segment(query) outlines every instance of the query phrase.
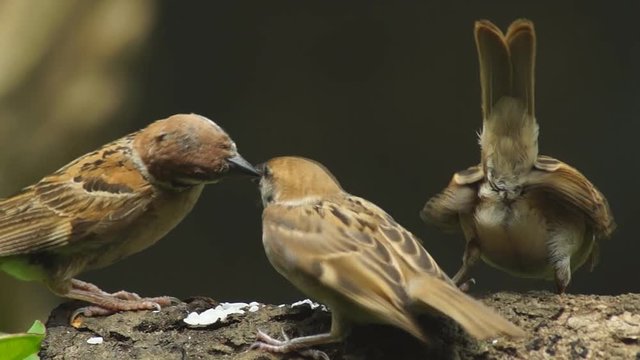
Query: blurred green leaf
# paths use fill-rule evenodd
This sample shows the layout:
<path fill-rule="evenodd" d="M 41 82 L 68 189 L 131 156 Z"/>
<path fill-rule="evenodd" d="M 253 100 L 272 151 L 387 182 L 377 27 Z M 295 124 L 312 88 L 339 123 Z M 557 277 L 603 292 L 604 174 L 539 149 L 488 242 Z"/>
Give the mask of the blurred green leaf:
<path fill-rule="evenodd" d="M 36 320 L 26 333 L 31 334 L 44 335 L 46 330 L 45 326 L 41 321 L 37 320 Z"/>
<path fill-rule="evenodd" d="M 0 352 L 3 360 L 35 360 L 39 359 L 36 353 L 40 350 L 40 345 L 44 337 L 45 331 L 45 327 L 43 323 L 37 320 L 34 323 L 26 333 L 0 335 Z"/>

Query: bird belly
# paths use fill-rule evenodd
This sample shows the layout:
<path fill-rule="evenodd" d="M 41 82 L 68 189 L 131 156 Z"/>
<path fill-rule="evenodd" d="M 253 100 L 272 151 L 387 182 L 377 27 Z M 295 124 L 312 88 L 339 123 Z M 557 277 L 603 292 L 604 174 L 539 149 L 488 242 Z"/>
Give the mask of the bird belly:
<path fill-rule="evenodd" d="M 202 191 L 204 185 L 200 185 L 185 191 L 177 193 L 162 194 L 147 212 L 131 224 L 110 234 L 102 234 L 100 241 L 102 246 L 94 251 L 93 259 L 87 263 L 88 270 L 107 266 L 123 258 L 141 251 L 153 245 L 184 219 L 194 206 Z"/>
<path fill-rule="evenodd" d="M 548 240 L 550 236 L 546 220 L 542 214 L 534 208 L 524 199 L 519 199 L 509 204 L 498 201 L 481 203 L 476 210 L 475 219 L 477 242 L 480 249 L 482 259 L 487 263 L 495 267 L 518 276 L 538 278 L 547 278 L 552 275 L 552 268 L 549 259 Z"/>

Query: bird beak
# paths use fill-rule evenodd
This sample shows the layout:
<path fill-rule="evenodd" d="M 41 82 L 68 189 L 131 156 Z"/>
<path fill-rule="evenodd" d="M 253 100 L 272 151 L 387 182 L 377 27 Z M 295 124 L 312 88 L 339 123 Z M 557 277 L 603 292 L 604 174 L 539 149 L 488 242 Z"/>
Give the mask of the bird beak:
<path fill-rule="evenodd" d="M 260 163 L 255 166 L 255 168 L 260 175 L 260 177 L 256 177 L 251 179 L 251 181 L 257 183 L 261 182 L 261 180 L 265 175 L 265 173 L 266 163 Z"/>
<path fill-rule="evenodd" d="M 229 164 L 229 172 L 233 174 L 250 175 L 248 176 L 258 177 L 262 174 L 251 164 L 238 154 L 237 154 L 226 160 Z"/>

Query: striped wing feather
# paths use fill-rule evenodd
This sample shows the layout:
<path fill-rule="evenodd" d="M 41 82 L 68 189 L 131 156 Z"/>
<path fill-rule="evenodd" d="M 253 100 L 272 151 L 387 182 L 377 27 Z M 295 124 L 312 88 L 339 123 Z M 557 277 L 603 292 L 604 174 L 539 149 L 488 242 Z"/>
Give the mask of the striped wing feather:
<path fill-rule="evenodd" d="M 477 194 L 477 185 L 484 177 L 484 172 L 481 166 L 477 165 L 456 173 L 453 177 L 448 186 L 440 193 L 429 199 L 421 211 L 420 216 L 424 221 L 435 226 L 444 231 L 449 232 L 457 232 L 461 230 L 459 216 L 462 213 L 471 213 L 476 205 L 478 199 Z"/>
<path fill-rule="evenodd" d="M 597 238 L 608 238 L 615 229 L 616 225 L 606 199 L 587 178 L 574 168 L 563 162 L 547 156 L 539 156 L 535 164 L 536 168 L 527 179 L 527 187 L 545 192 L 565 203 L 568 207 L 577 209 L 585 214 L 594 230 Z"/>
<path fill-rule="evenodd" d="M 264 219 L 265 245 L 273 251 L 280 251 L 280 258 L 287 259 L 288 270 L 283 273 L 301 271 L 310 277 L 318 279 L 323 286 L 359 305 L 386 322 L 402 328 L 419 338 L 425 340 L 424 336 L 407 311 L 410 300 L 406 292 L 408 280 L 417 273 L 425 273 L 446 283 L 450 281 L 413 235 L 398 224 L 381 209 L 361 198 L 347 196 L 341 199 L 330 200 L 298 208 L 272 206 L 265 209 Z"/>
<path fill-rule="evenodd" d="M 59 248 L 81 240 L 91 233 L 100 233 L 130 223 L 145 210 L 154 197 L 154 190 L 136 169 L 131 162 L 110 160 L 110 156 L 101 156 L 106 150 L 108 154 L 115 154 L 104 149 L 99 152 L 93 153 L 81 158 L 14 196 L 0 201 L 0 256 L 20 255 Z"/>

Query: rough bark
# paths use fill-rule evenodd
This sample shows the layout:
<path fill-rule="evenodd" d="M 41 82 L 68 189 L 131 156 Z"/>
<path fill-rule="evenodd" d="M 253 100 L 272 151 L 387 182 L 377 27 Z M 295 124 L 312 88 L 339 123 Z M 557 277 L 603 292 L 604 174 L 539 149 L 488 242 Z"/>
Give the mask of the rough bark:
<path fill-rule="evenodd" d="M 400 330 L 383 326 L 364 326 L 356 328 L 344 343 L 320 347 L 333 359 L 496 359 L 640 359 L 640 293 L 615 296 L 577 295 L 560 296 L 544 292 L 532 292 L 524 294 L 499 293 L 482 297 L 483 301 L 496 309 L 528 332 L 528 337 L 518 340 L 500 339 L 478 342 L 471 339 L 450 320 L 425 316 L 421 321 L 431 339 L 430 344 L 422 344 Z M 194 298 L 158 312 L 137 312 L 121 313 L 106 317 L 83 319 L 81 329 L 68 326 L 68 314 L 79 304 L 67 303 L 54 310 L 47 324 L 47 335 L 40 354 L 42 359 L 222 359 L 262 360 L 284 358 L 276 355 L 250 350 L 257 328 L 277 337 L 282 330 L 290 336 L 307 335 L 329 330 L 331 316 L 319 308 L 313 310 L 306 305 L 296 307 L 267 305 L 254 312 L 229 316 L 226 321 L 202 328 L 192 328 L 182 321 L 189 311 L 202 311 L 216 305 L 215 301 L 205 298 Z M 86 340 L 95 336 L 104 337 L 104 343 L 90 346 Z"/>

